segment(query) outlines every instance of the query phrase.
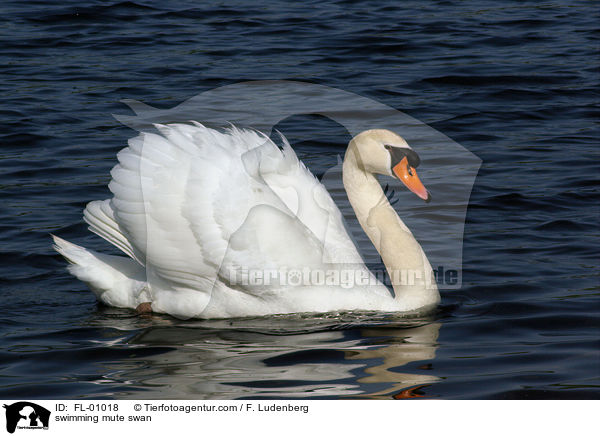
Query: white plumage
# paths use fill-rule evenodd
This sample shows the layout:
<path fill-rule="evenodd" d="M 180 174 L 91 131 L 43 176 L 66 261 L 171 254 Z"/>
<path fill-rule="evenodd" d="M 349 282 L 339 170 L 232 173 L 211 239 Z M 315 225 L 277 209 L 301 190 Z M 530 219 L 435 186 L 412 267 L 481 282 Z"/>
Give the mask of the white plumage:
<path fill-rule="evenodd" d="M 357 309 L 384 310 L 411 310 L 436 303 L 439 299 L 437 288 L 425 298 L 395 296 L 369 272 L 347 233 L 339 210 L 324 187 L 299 160 L 284 137 L 281 150 L 267 137 L 255 131 L 234 128 L 219 131 L 195 124 L 155 125 L 159 133 L 142 133 L 129 141 L 129 146 L 118 153 L 118 163 L 111 172 L 112 179 L 109 186 L 114 198 L 88 203 L 83 216 L 91 230 L 123 251 L 129 257 L 111 256 L 94 252 L 55 237 L 55 248 L 70 262 L 69 271 L 87 284 L 102 303 L 119 307 L 135 308 L 142 303 L 149 302 L 154 312 L 167 313 L 180 318 L 216 318 L 298 312 L 321 312 Z M 369 278 L 369 284 L 348 287 L 341 283 L 291 283 L 282 274 L 301 271 L 339 272 L 350 268 L 357 275 Z M 274 271 L 278 274 L 270 279 L 248 282 L 247 273 L 258 272 L 258 278 Z M 408 255 L 424 258 L 427 267 L 431 270 L 422 251 Z M 396 146 L 409 147 L 401 140 Z"/>

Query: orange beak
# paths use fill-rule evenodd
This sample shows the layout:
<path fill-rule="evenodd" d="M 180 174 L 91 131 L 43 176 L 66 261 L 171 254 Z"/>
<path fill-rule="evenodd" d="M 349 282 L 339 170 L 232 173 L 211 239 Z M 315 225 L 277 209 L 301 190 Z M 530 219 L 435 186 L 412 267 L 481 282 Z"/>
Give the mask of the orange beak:
<path fill-rule="evenodd" d="M 398 164 L 394 166 L 392 170 L 396 177 L 404 183 L 409 190 L 427 202 L 430 202 L 430 195 L 420 180 L 415 169 L 410 166 L 406 157 L 404 157 Z"/>

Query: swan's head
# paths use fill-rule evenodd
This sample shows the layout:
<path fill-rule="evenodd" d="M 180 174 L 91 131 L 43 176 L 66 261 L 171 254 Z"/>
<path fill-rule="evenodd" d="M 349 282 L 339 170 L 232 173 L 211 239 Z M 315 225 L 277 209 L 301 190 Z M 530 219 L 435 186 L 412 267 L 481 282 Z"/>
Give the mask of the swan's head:
<path fill-rule="evenodd" d="M 374 174 L 380 174 L 398 178 L 408 189 L 427 202 L 430 202 L 430 195 L 420 180 L 415 169 L 420 163 L 420 159 L 418 155 L 407 143 L 402 137 L 386 129 L 371 129 L 363 132 L 355 136 L 350 143 L 358 153 L 357 160 L 363 169 Z"/>

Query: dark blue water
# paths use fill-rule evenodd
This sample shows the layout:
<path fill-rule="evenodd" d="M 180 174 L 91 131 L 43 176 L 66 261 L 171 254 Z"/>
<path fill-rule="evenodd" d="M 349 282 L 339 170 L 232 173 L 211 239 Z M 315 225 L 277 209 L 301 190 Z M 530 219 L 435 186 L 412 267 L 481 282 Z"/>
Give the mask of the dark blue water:
<path fill-rule="evenodd" d="M 543 398 L 566 399 L 600 398 L 598 119 L 599 38 L 597 1 L 357 2 L 230 2 L 201 7 L 194 1 L 165 7 L 165 2 L 4 2 L 0 7 L 0 117 L 0 398 L 393 398 L 496 399 Z M 49 232 L 92 248 L 111 252 L 107 244 L 87 231 L 80 212 L 89 200 L 108 198 L 109 171 L 133 130 L 116 121 L 111 114 L 132 115 L 121 99 L 134 99 L 166 110 L 202 92 L 245 80 L 295 80 L 338 88 L 379 102 L 415 117 L 453 139 L 483 161 L 472 190 L 465 224 L 461 289 L 443 289 L 440 310 L 428 317 L 404 319 L 381 314 L 349 314 L 275 317 L 221 321 L 179 321 L 166 316 L 138 317 L 129 311 L 97 306 L 91 292 L 66 272 L 64 262 L 51 248 Z M 340 125 L 320 116 L 296 115 L 277 124 L 314 172 L 322 176 L 343 150 L 349 135 Z"/>

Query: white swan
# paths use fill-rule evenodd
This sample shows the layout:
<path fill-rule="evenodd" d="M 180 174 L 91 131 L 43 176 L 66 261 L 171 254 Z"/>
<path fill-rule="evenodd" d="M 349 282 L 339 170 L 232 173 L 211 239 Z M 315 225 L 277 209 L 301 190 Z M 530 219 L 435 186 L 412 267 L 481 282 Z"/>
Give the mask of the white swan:
<path fill-rule="evenodd" d="M 160 133 L 142 133 L 129 141 L 129 146 L 118 153 L 119 163 L 111 170 L 112 179 L 109 185 L 113 199 L 89 202 L 83 214 L 90 229 L 126 253 L 128 258 L 97 253 L 53 236 L 56 250 L 70 262 L 69 271 L 89 286 L 99 301 L 108 305 L 169 314 L 181 318 L 219 318 L 302 312 L 325 312 L 347 310 L 411 311 L 433 307 L 440 299 L 430 265 L 420 245 L 392 208 L 374 174 L 398 177 L 412 191 L 426 201 L 430 198 L 414 170 L 420 158 L 401 137 L 387 130 L 367 130 L 350 140 L 343 164 L 343 183 L 360 224 L 380 254 L 392 281 L 393 293 L 368 270 L 344 227 L 342 215 L 325 188 L 299 160 L 285 139 L 282 150 L 259 132 L 230 128 L 220 132 L 194 123 L 155 126 Z"/>

